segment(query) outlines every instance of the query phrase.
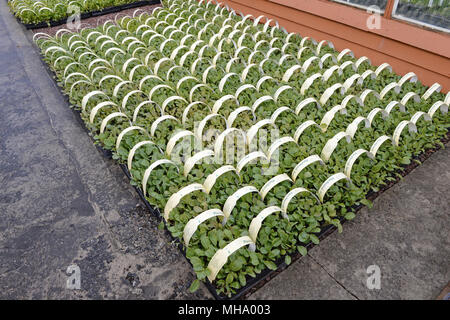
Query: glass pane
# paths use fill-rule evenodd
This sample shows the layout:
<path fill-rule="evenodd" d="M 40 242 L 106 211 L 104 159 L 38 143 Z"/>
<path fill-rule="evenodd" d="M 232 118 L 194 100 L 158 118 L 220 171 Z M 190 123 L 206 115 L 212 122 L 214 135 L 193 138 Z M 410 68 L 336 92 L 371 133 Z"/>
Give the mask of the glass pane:
<path fill-rule="evenodd" d="M 366 9 L 370 7 L 375 7 L 373 8 L 378 10 L 373 10 L 371 11 L 375 11 L 379 10 L 380 12 L 384 12 L 385 9 L 387 4 L 387 0 L 330 0 L 332 1 L 345 4 L 356 7 L 364 9 Z"/>
<path fill-rule="evenodd" d="M 403 20 L 446 32 L 450 32 L 450 0 L 397 0 L 394 7 L 393 13 L 393 17 Z"/>

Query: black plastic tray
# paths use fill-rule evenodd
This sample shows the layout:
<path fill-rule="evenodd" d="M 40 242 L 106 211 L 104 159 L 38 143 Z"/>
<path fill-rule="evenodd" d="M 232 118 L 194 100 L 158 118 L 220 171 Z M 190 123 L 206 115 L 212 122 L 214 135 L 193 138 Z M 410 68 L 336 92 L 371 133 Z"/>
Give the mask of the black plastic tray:
<path fill-rule="evenodd" d="M 254 278 L 247 276 L 246 278 L 247 282 L 245 286 L 237 290 L 235 294 L 230 297 L 217 293 L 216 287 L 208 280 L 204 283 L 216 300 L 233 300 L 244 299 L 249 295 L 261 287 L 268 281 L 288 267 L 285 263 L 284 256 L 276 260 L 277 270 L 265 269 Z M 190 265 L 193 267 L 190 261 L 186 256 L 185 248 L 178 238 L 174 238 L 168 229 L 162 216 L 159 209 L 152 206 L 146 199 L 141 189 L 135 186 L 133 186 L 149 211 L 153 215 L 160 221 L 164 221 L 166 227 L 165 231 L 177 246 Z M 395 184 L 401 179 L 395 173 L 405 176 L 420 164 L 415 161 L 411 161 L 410 165 L 402 165 L 402 168 L 390 175 L 397 179 L 381 187 L 377 192 L 370 191 L 365 197 L 372 201 Z M 88 134 L 101 154 L 107 159 L 112 160 L 112 152 L 105 149 L 97 143 L 82 119 L 79 108 L 71 107 L 77 119 Z M 68 105 L 71 105 L 68 97 L 57 83 L 56 76 L 44 60 L 38 47 L 33 42 L 33 46 L 37 52 L 43 65 L 65 99 Z M 422 162 L 429 158 L 435 151 L 441 149 L 441 145 L 436 145 L 435 148 L 430 148 L 419 154 L 412 157 L 412 160 L 419 160 Z M 319 239 L 323 240 L 338 228 L 333 225 L 321 225 L 321 231 L 316 234 Z M 131 182 L 131 176 L 126 165 L 121 162 L 120 167 Z M 291 264 L 302 257 L 300 253 L 295 252 L 289 255 L 291 258 Z M 366 205 L 360 205 L 349 208 L 356 214 Z M 446 135 L 441 140 L 444 144 L 450 140 L 450 130 L 448 130 Z M 304 246 L 308 251 L 316 245 L 310 242 Z M 343 224 L 347 221 L 344 217 L 338 217 L 339 221 Z"/>
<path fill-rule="evenodd" d="M 101 10 L 94 11 L 82 13 L 80 16 L 82 20 L 92 17 L 100 16 L 121 11 L 123 10 L 135 8 L 143 6 L 150 5 L 160 4 L 162 2 L 159 0 L 148 0 L 144 1 L 138 1 L 131 3 L 113 7 L 105 8 Z M 19 17 L 15 16 L 16 20 L 21 24 L 25 26 L 26 29 L 35 29 L 53 27 L 62 25 L 67 23 L 67 17 L 63 19 L 55 21 L 36 23 L 38 24 L 28 24 L 21 22 Z"/>

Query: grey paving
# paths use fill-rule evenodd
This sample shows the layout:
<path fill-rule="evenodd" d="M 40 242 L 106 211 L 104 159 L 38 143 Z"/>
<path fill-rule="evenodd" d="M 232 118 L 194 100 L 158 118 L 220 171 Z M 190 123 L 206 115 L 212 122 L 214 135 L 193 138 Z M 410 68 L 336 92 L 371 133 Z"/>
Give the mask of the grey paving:
<path fill-rule="evenodd" d="M 136 194 L 117 165 L 100 154 L 67 105 L 43 67 L 30 41 L 30 32 L 20 27 L 8 11 L 4 0 L 0 3 L 0 299 L 29 299 L 33 298 L 56 299 L 210 299 L 211 295 L 203 285 L 194 295 L 187 290 L 194 277 L 192 269 L 164 232 L 157 229 L 157 221 L 146 212 Z M 438 152 L 398 184 L 377 199 L 372 210 L 364 209 L 355 221 L 345 224 L 343 234 L 335 233 L 252 295 L 250 299 L 434 299 L 450 280 L 449 227 L 450 151 L 446 149 Z M 367 266 L 377 264 L 381 271 L 381 290 L 369 290 L 366 285 Z M 68 290 L 66 268 L 76 263 L 81 269 L 81 290 Z"/>

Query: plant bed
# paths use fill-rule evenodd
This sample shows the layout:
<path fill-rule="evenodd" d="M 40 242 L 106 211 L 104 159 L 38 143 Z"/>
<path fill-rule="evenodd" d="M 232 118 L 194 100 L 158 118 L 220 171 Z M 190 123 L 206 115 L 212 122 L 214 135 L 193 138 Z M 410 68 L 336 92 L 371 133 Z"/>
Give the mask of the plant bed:
<path fill-rule="evenodd" d="M 53 3 L 55 7 L 49 8 L 43 3 L 38 9 L 37 6 L 33 7 L 32 2 L 28 3 L 28 0 L 13 0 L 8 2 L 10 9 L 19 23 L 24 25 L 26 29 L 36 29 L 59 26 L 67 23 L 68 13 L 67 15 L 68 5 L 78 5 L 81 7 L 80 18 L 81 20 L 93 17 L 99 16 L 148 5 L 159 4 L 161 0 L 148 0 L 136 1 L 132 0 L 118 1 L 112 1 L 113 6 L 107 6 L 110 4 L 104 4 L 108 7 L 101 8 L 101 3 L 96 6 L 101 9 L 91 10 L 89 6 L 86 7 L 73 1 L 65 3 L 61 2 Z M 38 12 L 45 8 L 46 14 L 44 14 Z M 127 1 L 131 3 L 119 4 Z M 23 15 L 24 11 L 29 15 Z M 113 4 L 117 2 L 117 6 Z"/>
<path fill-rule="evenodd" d="M 353 218 L 357 209 L 370 204 L 370 198 L 398 180 L 404 167 L 414 163 L 414 156 L 434 147 L 448 131 L 448 106 L 450 96 L 440 93 L 440 84 L 425 88 L 412 72 L 398 77 L 386 63 L 375 68 L 366 57 L 355 58 L 350 50 L 336 51 L 331 43 L 288 33 L 276 24 L 261 17 L 241 16 L 228 9 L 194 1 L 171 1 L 152 15 L 126 16 L 93 29 L 86 29 L 76 33 L 62 29 L 53 37 L 38 33 L 35 38 L 45 61 L 55 74 L 55 78 L 98 145 L 112 152 L 112 158 L 118 161 L 150 210 L 157 215 L 192 265 L 199 279 L 205 282 L 216 298 L 238 298 L 301 255 L 335 228 L 342 232 L 342 223 Z M 224 138 L 232 132 L 237 133 L 245 155 L 237 155 L 230 166 L 201 160 L 222 154 Z M 184 140 L 205 143 L 205 147 L 185 153 L 177 160 L 175 151 Z M 259 144 L 263 129 L 276 128 L 277 136 L 268 135 L 267 145 Z M 237 244 L 218 265 L 213 264 L 231 245 Z M 216 129 L 217 136 L 207 136 L 207 131 Z"/>

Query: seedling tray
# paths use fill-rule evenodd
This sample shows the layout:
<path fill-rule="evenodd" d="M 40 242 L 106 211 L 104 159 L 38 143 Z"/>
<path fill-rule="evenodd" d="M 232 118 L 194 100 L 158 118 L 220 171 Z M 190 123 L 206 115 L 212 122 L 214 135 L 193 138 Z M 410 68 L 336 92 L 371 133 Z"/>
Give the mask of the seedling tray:
<path fill-rule="evenodd" d="M 106 8 L 99 10 L 89 12 L 81 13 L 80 17 L 82 20 L 87 18 L 100 16 L 125 10 L 150 5 L 160 4 L 162 2 L 159 0 L 142 0 L 144 1 L 139 1 L 131 3 L 113 7 Z M 19 18 L 15 16 L 16 20 L 21 24 L 25 26 L 26 29 L 38 29 L 43 28 L 54 27 L 62 25 L 67 23 L 67 17 L 63 19 L 55 21 L 36 23 L 38 24 L 28 24 L 21 22 Z"/>
<path fill-rule="evenodd" d="M 247 281 L 245 286 L 237 290 L 235 294 L 230 297 L 221 294 L 217 294 L 216 288 L 211 282 L 206 282 L 207 287 L 215 298 L 219 300 L 232 300 L 244 298 L 262 286 L 267 281 L 287 267 L 283 258 L 278 259 L 275 263 L 277 267 L 275 270 L 265 269 L 254 278 L 248 277 L 246 279 Z M 382 187 L 378 192 L 370 192 L 365 196 L 371 200 L 373 200 L 383 192 L 400 180 L 399 176 L 404 176 L 419 165 L 413 161 L 409 165 L 405 165 L 395 172 L 391 173 L 389 177 L 395 177 L 395 179 Z M 150 205 L 143 193 L 139 188 L 135 187 L 138 193 L 142 199 L 149 211 L 157 217 L 159 221 L 164 221 L 159 209 Z M 337 228 L 332 225 L 327 225 L 321 224 L 320 232 L 316 234 L 319 239 L 323 239 L 330 234 Z M 433 149 L 429 149 L 417 156 L 412 158 L 422 161 L 429 157 L 435 150 L 440 148 L 439 146 Z M 173 238 L 167 227 L 165 230 L 178 246 L 183 255 L 186 257 L 186 252 L 184 247 L 178 239 Z M 106 150 L 96 142 L 95 144 L 105 157 L 111 160 L 112 156 L 111 151 Z M 87 130 L 81 117 L 80 108 L 76 107 L 73 110 L 83 127 Z M 44 65 L 56 83 L 56 78 L 54 73 L 40 55 L 41 61 Z M 130 172 L 124 164 L 119 164 L 128 178 L 131 178 Z M 294 253 L 290 255 L 292 261 L 296 261 L 301 257 L 301 253 Z M 348 208 L 348 211 L 357 212 L 364 206 L 359 205 Z M 315 245 L 311 242 L 305 245 L 308 250 Z M 343 217 L 339 219 L 342 224 L 346 221 Z M 448 141 L 448 130 L 447 134 L 443 141 Z M 69 98 L 64 94 L 69 105 Z M 93 140 L 92 133 L 89 134 Z"/>
<path fill-rule="evenodd" d="M 254 278 L 247 277 L 247 285 L 237 290 L 235 294 L 230 297 L 221 294 L 217 294 L 215 285 L 208 281 L 204 282 L 206 286 L 215 299 L 223 301 L 245 299 L 260 288 L 266 283 L 288 267 L 284 261 L 284 256 L 275 262 L 277 266 L 276 270 L 265 269 Z M 136 191 L 150 213 L 160 221 L 164 221 L 159 208 L 153 207 L 146 199 L 141 189 L 135 186 L 134 187 Z M 65 99 L 67 104 L 70 106 L 69 97 L 62 91 L 60 86 L 56 82 L 55 74 L 43 59 L 38 47 L 34 43 L 33 45 L 36 51 L 39 55 L 41 62 Z M 367 199 L 372 201 L 401 180 L 397 176 L 396 181 L 392 181 L 380 188 L 379 192 L 371 192 L 367 194 Z M 433 153 L 441 149 L 441 145 L 436 145 L 436 147 L 426 150 L 418 155 L 414 156 L 412 160 L 418 160 L 422 162 L 429 158 Z M 316 235 L 321 241 L 338 229 L 333 225 L 323 225 L 320 232 Z M 86 131 L 91 138 L 94 143 L 95 141 L 82 119 L 79 106 L 71 108 L 80 124 Z M 404 177 L 419 165 L 416 161 L 411 161 L 410 165 L 403 165 L 401 170 L 396 171 Z M 179 239 L 173 237 L 166 227 L 165 232 L 169 235 L 172 241 L 176 243 L 178 248 L 191 266 L 191 262 L 186 256 L 186 251 Z M 99 143 L 95 143 L 98 150 L 105 158 L 112 160 L 112 151 L 104 149 Z M 127 178 L 131 180 L 130 172 L 125 164 L 119 164 Z M 302 257 L 300 253 L 295 252 L 290 255 L 292 263 L 293 263 Z M 357 213 L 366 205 L 359 205 L 348 209 Z M 444 144 L 450 141 L 450 131 L 448 131 L 446 136 L 440 140 Z M 316 245 L 311 242 L 304 245 L 308 251 Z M 340 216 L 339 220 L 343 225 L 347 220 Z"/>

